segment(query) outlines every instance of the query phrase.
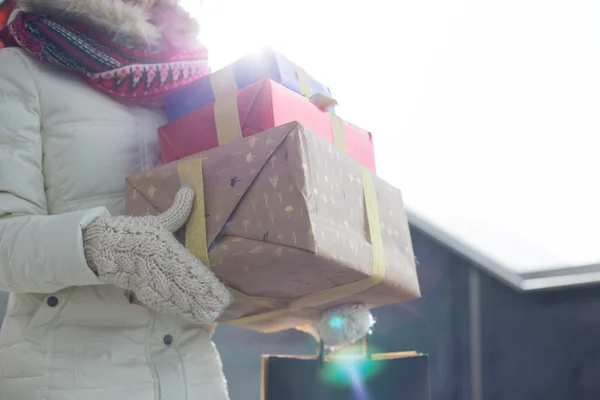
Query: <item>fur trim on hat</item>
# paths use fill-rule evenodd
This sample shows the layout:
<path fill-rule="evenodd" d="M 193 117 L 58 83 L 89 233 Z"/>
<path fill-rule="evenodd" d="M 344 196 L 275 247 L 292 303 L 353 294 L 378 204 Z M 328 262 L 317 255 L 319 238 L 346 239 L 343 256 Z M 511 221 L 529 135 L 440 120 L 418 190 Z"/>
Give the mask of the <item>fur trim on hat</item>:
<path fill-rule="evenodd" d="M 152 22 L 152 9 L 158 0 L 18 0 L 18 7 L 25 11 L 49 16 L 58 19 L 88 23 L 105 30 L 119 40 L 132 44 L 154 46 L 158 44 L 162 38 L 162 30 Z M 170 4 L 175 2 L 169 0 Z"/>

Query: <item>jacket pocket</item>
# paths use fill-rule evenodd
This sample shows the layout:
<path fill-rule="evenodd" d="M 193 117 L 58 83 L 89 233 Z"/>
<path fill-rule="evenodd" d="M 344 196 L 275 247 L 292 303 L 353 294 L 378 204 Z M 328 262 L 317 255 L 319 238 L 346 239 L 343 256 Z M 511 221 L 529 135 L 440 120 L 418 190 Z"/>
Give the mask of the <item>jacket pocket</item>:
<path fill-rule="evenodd" d="M 42 303 L 33 316 L 30 322 L 26 328 L 23 335 L 24 339 L 37 345 L 41 345 L 45 336 L 53 326 L 55 320 L 65 305 L 71 295 L 74 288 L 71 287 L 52 294 L 47 295 Z"/>

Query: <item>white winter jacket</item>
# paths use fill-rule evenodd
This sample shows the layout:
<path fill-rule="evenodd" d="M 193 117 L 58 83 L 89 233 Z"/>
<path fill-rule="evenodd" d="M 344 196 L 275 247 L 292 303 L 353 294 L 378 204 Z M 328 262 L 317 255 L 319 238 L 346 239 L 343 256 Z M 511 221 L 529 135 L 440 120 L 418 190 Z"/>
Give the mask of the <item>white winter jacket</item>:
<path fill-rule="evenodd" d="M 173 315 L 155 313 L 141 306 L 128 304 L 122 289 L 101 283 L 86 265 L 82 245 L 82 231 L 95 217 L 123 214 L 125 177 L 131 173 L 153 167 L 158 162 L 156 128 L 164 122 L 162 111 L 122 104 L 89 87 L 75 77 L 31 59 L 19 48 L 0 49 L 0 291 L 11 292 L 7 313 L 0 334 L 0 400 L 221 400 L 227 398 L 226 386 L 218 354 L 211 341 L 212 329 L 195 325 Z"/>

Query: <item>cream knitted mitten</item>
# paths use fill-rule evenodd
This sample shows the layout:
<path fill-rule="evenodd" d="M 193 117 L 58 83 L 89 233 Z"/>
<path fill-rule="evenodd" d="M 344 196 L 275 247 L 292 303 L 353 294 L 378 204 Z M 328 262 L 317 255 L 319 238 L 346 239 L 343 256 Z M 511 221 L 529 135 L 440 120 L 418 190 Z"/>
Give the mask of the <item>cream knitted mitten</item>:
<path fill-rule="evenodd" d="M 212 272 L 178 242 L 172 233 L 182 227 L 188 219 L 193 208 L 194 192 L 189 188 L 182 188 L 177 194 L 172 207 L 162 215 L 141 217 L 116 217 L 100 218 L 91 223 L 84 231 L 84 246 L 85 256 L 89 266 L 103 282 L 112 284 L 133 292 L 138 301 L 157 311 L 177 314 L 199 324 L 209 324 L 215 321 L 229 304 L 232 298 L 228 290 L 215 276 Z"/>

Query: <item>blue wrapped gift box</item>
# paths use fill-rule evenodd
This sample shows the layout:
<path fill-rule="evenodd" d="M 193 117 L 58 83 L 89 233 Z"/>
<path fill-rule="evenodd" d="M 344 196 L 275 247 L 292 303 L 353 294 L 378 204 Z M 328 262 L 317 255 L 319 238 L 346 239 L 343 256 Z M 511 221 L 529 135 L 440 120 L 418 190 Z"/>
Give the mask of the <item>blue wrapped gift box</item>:
<path fill-rule="evenodd" d="M 308 97 L 320 93 L 330 97 L 331 95 L 329 88 L 308 75 L 304 70 L 271 48 L 267 48 L 257 54 L 249 55 L 213 74 L 205 77 L 169 96 L 165 100 L 166 111 L 169 122 L 176 120 L 203 106 L 215 102 L 215 94 L 213 88 L 214 83 L 211 76 L 225 72 L 235 80 L 235 85 L 227 85 L 226 91 L 231 91 L 223 95 L 234 95 L 240 89 L 267 78 L 279 83 L 295 92 Z"/>

